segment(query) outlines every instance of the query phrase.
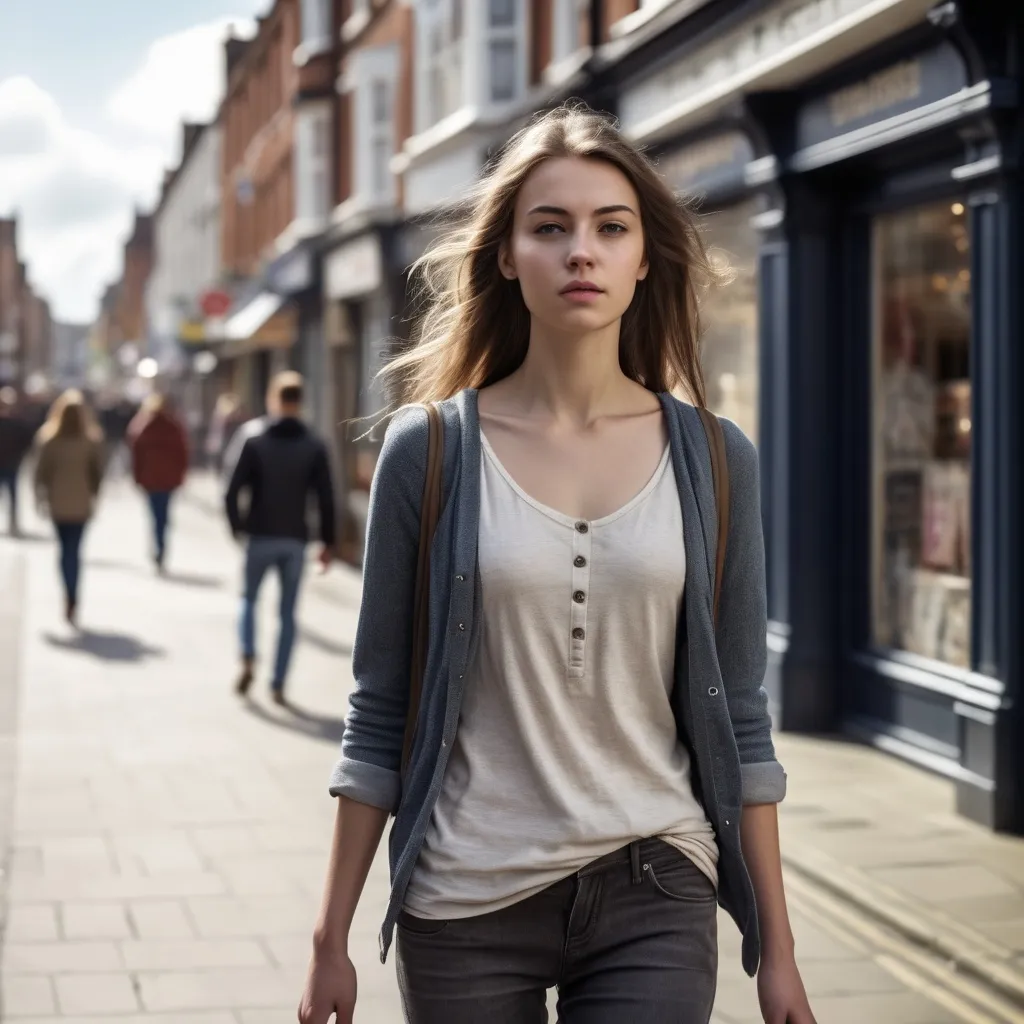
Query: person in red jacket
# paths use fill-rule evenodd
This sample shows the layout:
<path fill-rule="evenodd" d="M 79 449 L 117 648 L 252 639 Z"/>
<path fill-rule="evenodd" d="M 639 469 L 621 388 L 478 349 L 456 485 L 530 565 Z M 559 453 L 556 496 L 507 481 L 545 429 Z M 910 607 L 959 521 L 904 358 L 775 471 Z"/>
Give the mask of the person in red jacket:
<path fill-rule="evenodd" d="M 184 483 L 189 461 L 187 433 L 166 396 L 154 393 L 145 402 L 129 426 L 128 439 L 131 450 L 134 480 L 147 494 L 152 515 L 155 545 L 153 555 L 158 571 L 164 568 L 171 496 Z"/>

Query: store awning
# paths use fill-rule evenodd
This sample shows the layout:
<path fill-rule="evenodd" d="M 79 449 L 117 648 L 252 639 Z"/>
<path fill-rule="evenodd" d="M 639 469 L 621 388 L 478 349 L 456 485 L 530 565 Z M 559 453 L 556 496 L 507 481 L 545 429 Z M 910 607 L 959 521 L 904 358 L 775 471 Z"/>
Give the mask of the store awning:
<path fill-rule="evenodd" d="M 264 291 L 259 293 L 225 322 L 224 329 L 224 338 L 228 341 L 239 341 L 251 338 L 280 308 L 285 301 L 283 296 Z"/>

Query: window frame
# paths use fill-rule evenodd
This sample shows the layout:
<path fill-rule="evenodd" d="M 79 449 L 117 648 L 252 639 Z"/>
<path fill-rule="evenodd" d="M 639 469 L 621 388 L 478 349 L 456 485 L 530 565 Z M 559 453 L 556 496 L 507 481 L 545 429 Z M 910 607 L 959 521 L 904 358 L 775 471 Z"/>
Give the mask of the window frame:
<path fill-rule="evenodd" d="M 333 167 L 333 110 L 330 101 L 318 101 L 304 104 L 296 111 L 294 172 L 295 178 L 295 219 L 301 223 L 325 223 L 330 216 L 333 205 L 332 183 Z"/>
<path fill-rule="evenodd" d="M 382 181 L 377 175 L 378 143 L 387 139 L 389 159 L 399 151 L 397 109 L 399 87 L 400 57 L 397 44 L 392 44 L 362 49 L 352 55 L 351 73 L 346 76 L 354 94 L 352 107 L 353 125 L 353 138 L 360 141 L 354 147 L 354 181 L 353 196 L 371 205 L 393 204 L 397 199 L 397 177 L 388 169 Z M 377 88 L 382 85 L 387 89 L 387 119 L 377 120 Z"/>
<path fill-rule="evenodd" d="M 303 47 L 309 52 L 321 52 L 331 48 L 333 29 L 332 21 L 333 7 L 333 0 L 300 0 L 300 40 Z"/>

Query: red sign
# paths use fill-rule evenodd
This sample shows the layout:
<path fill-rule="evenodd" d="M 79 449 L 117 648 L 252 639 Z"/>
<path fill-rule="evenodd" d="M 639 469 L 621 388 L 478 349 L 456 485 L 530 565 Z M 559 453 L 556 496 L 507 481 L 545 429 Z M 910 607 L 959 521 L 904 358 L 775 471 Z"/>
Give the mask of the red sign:
<path fill-rule="evenodd" d="M 200 300 L 200 306 L 204 314 L 208 317 L 223 317 L 231 306 L 231 297 L 226 292 L 218 290 L 212 290 L 204 293 Z"/>

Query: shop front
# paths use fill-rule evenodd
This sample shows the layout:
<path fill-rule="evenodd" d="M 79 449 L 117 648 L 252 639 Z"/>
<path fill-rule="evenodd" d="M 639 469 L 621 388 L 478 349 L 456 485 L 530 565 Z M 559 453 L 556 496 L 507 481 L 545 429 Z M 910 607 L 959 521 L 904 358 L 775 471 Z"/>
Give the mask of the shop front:
<path fill-rule="evenodd" d="M 1021 262 L 1020 113 L 1014 54 L 1021 41 L 1019 17 L 982 5 L 893 3 L 884 22 L 862 0 L 781 0 L 715 31 L 709 14 L 693 32 L 681 22 L 673 46 L 630 57 L 639 77 L 623 83 L 619 113 L 628 132 L 661 154 L 663 171 L 678 189 L 703 192 L 709 242 L 728 252 L 738 280 L 708 304 L 705 358 L 710 404 L 739 422 L 758 441 L 768 578 L 769 666 L 766 682 L 777 727 L 796 731 L 845 732 L 951 779 L 959 811 L 991 827 L 1024 833 L 1024 665 L 1021 453 L 1024 397 L 1019 339 Z M 745 168 L 729 172 L 731 151 Z M 673 171 L 673 150 L 685 169 Z"/>
<path fill-rule="evenodd" d="M 772 687 L 785 728 L 839 728 L 953 780 L 960 811 L 992 827 L 1024 832 L 1024 730 L 1021 715 L 1021 551 L 1019 306 L 1019 170 L 1016 165 L 1016 102 L 997 53 L 982 53 L 965 24 L 935 19 L 803 85 L 785 106 L 775 97 L 750 97 L 781 157 L 777 196 L 786 216 L 765 241 L 761 274 L 785 300 L 778 317 L 762 326 L 769 351 L 761 386 L 771 397 L 763 448 L 771 565 Z"/>
<path fill-rule="evenodd" d="M 763 200 L 748 168 L 756 161 L 754 144 L 742 127 L 715 125 L 696 136 L 685 137 L 664 147 L 656 156 L 657 166 L 667 183 L 699 211 L 707 245 L 718 263 L 729 270 L 729 286 L 713 289 L 704 306 L 705 333 L 701 347 L 708 406 L 717 414 L 735 421 L 756 444 L 758 435 L 759 391 L 757 272 L 760 237 L 756 224 Z"/>
<path fill-rule="evenodd" d="M 354 564 L 361 564 L 371 481 L 379 450 L 381 430 L 371 430 L 386 408 L 387 399 L 377 375 L 400 337 L 401 299 L 405 285 L 395 261 L 396 229 L 377 226 L 342 239 L 324 257 L 324 322 L 326 327 L 325 406 L 331 425 L 330 433 L 341 505 L 343 558 Z"/>

